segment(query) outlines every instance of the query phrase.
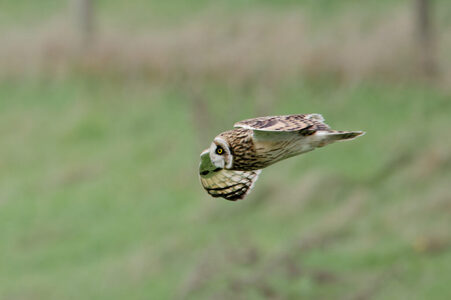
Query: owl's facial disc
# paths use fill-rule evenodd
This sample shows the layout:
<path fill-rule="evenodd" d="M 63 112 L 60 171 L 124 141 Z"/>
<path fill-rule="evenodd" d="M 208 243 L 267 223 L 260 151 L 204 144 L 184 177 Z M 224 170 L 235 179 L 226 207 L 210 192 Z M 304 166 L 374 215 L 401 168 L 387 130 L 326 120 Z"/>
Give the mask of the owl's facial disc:
<path fill-rule="evenodd" d="M 215 167 L 223 169 L 225 168 L 227 169 L 231 168 L 233 159 L 228 144 L 224 139 L 220 137 L 216 137 L 212 143 L 209 150 L 210 150 L 210 157 L 212 162 Z"/>

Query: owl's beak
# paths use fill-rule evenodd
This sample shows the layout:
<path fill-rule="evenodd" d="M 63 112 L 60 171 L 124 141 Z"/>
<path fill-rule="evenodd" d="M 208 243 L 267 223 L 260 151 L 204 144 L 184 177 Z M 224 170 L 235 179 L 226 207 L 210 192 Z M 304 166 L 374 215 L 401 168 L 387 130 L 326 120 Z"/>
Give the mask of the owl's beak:
<path fill-rule="evenodd" d="M 217 168 L 224 169 L 225 162 L 223 158 L 217 156 L 212 158 L 212 164 Z"/>

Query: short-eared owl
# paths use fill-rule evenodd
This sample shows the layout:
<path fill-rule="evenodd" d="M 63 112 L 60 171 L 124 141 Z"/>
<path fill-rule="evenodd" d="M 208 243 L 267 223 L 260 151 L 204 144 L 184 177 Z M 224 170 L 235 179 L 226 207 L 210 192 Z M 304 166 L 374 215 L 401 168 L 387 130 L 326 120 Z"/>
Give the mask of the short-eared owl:
<path fill-rule="evenodd" d="M 209 149 L 204 150 L 201 154 L 201 160 L 199 171 L 201 184 L 212 197 L 221 197 L 233 201 L 244 198 L 251 190 L 262 169 L 281 160 L 304 153 L 340 140 L 349 140 L 364 134 L 362 131 L 338 131 L 330 129 L 320 114 L 299 114 L 293 115 L 263 117 L 245 120 L 235 123 L 235 129 L 224 132 L 215 137 Z"/>

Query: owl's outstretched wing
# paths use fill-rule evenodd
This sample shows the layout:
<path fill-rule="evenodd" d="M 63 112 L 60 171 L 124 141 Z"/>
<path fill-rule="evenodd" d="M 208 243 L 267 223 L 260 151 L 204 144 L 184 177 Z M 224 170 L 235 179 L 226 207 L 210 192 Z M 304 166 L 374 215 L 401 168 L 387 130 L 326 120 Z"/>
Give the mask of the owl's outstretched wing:
<path fill-rule="evenodd" d="M 203 187 L 207 192 L 209 194 L 214 197 L 221 197 L 227 200 L 234 201 L 244 198 L 252 189 L 261 171 L 262 170 L 250 171 L 238 171 L 215 168 L 211 163 L 208 151 L 204 151 L 201 155 L 201 163 L 199 169 L 200 180 Z"/>
<path fill-rule="evenodd" d="M 321 130 L 330 130 L 330 127 L 324 123 L 324 118 L 319 114 L 298 114 L 296 115 L 292 115 L 274 116 L 254 118 L 241 121 L 234 124 L 234 127 L 239 127 L 253 130 L 257 131 L 276 132 L 291 132 L 305 130 L 311 131 L 313 132 Z"/>
<path fill-rule="evenodd" d="M 253 186 L 256 181 L 261 170 L 255 171 L 234 171 L 222 169 L 222 170 L 216 172 L 210 177 L 200 175 L 200 180 L 202 185 L 207 192 L 209 194 L 214 197 L 221 197 L 231 201 L 242 199 L 252 190 Z"/>
<path fill-rule="evenodd" d="M 314 143 L 316 147 L 321 147 L 335 141 L 346 140 L 351 140 L 366 133 L 362 131 L 339 131 L 333 130 L 324 122 L 324 118 L 319 114 L 300 114 L 296 115 L 289 115 L 262 117 L 240 121 L 234 124 L 234 127 L 239 127 L 252 130 L 254 139 L 258 141 L 280 141 L 291 140 L 294 134 L 300 134 L 304 136 L 309 136 L 316 134 L 314 139 L 310 141 Z M 309 151 L 314 149 L 309 147 Z M 305 149 L 301 152 L 306 152 Z"/>

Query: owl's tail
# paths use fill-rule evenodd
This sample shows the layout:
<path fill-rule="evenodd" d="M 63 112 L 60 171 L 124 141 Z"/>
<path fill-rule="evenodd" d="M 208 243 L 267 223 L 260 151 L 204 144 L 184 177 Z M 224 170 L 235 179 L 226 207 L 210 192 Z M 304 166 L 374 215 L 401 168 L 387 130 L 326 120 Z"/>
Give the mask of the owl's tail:
<path fill-rule="evenodd" d="M 357 137 L 365 134 L 365 132 L 361 131 L 337 131 L 334 130 L 330 131 L 317 131 L 315 135 L 318 139 L 318 143 L 317 147 L 322 147 L 328 144 L 332 143 L 336 141 L 351 140 Z"/>

